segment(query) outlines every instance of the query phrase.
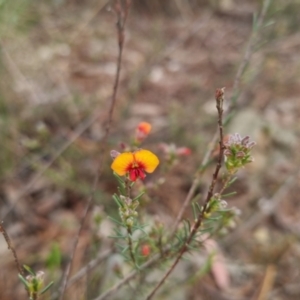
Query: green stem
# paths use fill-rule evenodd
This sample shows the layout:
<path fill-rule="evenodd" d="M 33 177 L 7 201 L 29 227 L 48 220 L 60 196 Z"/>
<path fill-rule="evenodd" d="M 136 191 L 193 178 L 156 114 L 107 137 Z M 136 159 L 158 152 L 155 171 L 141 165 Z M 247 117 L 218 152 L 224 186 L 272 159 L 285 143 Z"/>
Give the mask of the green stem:
<path fill-rule="evenodd" d="M 128 238 L 128 243 L 130 256 L 133 263 L 136 264 L 136 261 L 133 250 L 132 234 L 132 231 L 130 226 L 129 226 L 127 226 Z"/>

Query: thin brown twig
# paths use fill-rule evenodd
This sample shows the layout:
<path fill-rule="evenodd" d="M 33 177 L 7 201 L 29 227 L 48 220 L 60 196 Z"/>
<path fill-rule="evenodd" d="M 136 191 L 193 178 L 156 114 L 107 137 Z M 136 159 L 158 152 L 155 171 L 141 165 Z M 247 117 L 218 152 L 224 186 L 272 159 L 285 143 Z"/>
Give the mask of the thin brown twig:
<path fill-rule="evenodd" d="M 209 161 L 210 156 L 214 149 L 215 143 L 217 139 L 218 135 L 218 134 L 217 130 L 214 135 L 212 140 L 207 148 L 206 152 L 202 161 L 198 172 L 197 172 L 192 184 L 177 216 L 171 232 L 171 239 L 175 234 L 180 222 L 181 222 L 184 213 L 187 208 L 192 200 L 196 190 L 200 181 L 201 176 L 205 169 L 205 168 Z"/>
<path fill-rule="evenodd" d="M 1 221 L 0 224 L 0 234 L 1 232 L 6 242 L 8 249 L 12 252 L 19 274 L 25 277 L 25 275 L 23 267 L 22 267 L 18 258 L 17 253 L 11 242 L 10 238 L 6 230 L 3 225 L 3 221 Z M 28 296 L 30 295 L 29 291 L 25 288 L 28 295 Z"/>
<path fill-rule="evenodd" d="M 259 30 L 262 26 L 269 6 L 272 0 L 265 0 L 263 4 L 261 12 L 256 24 L 256 30 L 252 32 L 247 44 L 244 56 L 238 68 L 234 81 L 231 98 L 230 105 L 227 111 L 228 116 L 233 110 L 238 99 L 238 94 L 240 86 L 241 79 L 244 72 L 248 65 L 254 51 L 254 47 L 257 40 Z M 171 233 L 171 237 L 173 237 L 183 217 L 185 211 L 189 205 L 193 198 L 195 192 L 200 181 L 201 175 L 205 169 L 215 145 L 218 135 L 218 129 L 217 129 L 211 141 L 203 159 L 201 163 L 199 171 L 197 172 L 193 182 L 177 216 Z"/>
<path fill-rule="evenodd" d="M 16 265 L 20 275 L 24 276 L 24 270 L 19 261 L 16 251 L 13 246 L 10 239 L 8 234 L 3 225 L 3 221 L 1 221 L 0 224 L 0 231 L 2 234 L 5 240 L 9 250 L 12 252 L 15 262 Z"/>
<path fill-rule="evenodd" d="M 133 250 L 132 234 L 132 231 L 130 227 L 131 226 L 127 226 L 128 242 L 130 257 L 133 263 L 135 264 L 136 262 Z"/>
<path fill-rule="evenodd" d="M 130 225 L 127 224 L 126 228 L 127 230 L 128 244 L 130 257 L 133 263 L 136 264 L 136 261 L 133 248 L 132 234 L 132 230 Z M 128 178 L 125 178 L 125 181 L 127 193 L 127 196 L 130 200 L 131 196 L 131 191 L 130 182 Z"/>
<path fill-rule="evenodd" d="M 122 57 L 124 42 L 124 30 L 131 2 L 127 0 L 124 6 L 120 0 L 115 3 L 114 9 L 116 13 L 117 17 L 117 21 L 118 45 L 118 53 L 117 66 L 115 80 L 109 109 L 108 113 L 108 117 L 105 129 L 105 135 L 102 142 L 102 146 L 100 150 L 100 156 L 99 167 L 97 169 L 92 188 L 90 197 L 89 197 L 80 225 L 77 235 L 75 239 L 70 258 L 70 260 L 66 268 L 65 273 L 63 277 L 62 284 L 60 290 L 60 295 L 59 299 L 62 300 L 66 289 L 69 275 L 71 267 L 74 257 L 79 239 L 82 232 L 84 224 L 96 190 L 103 167 L 104 153 L 112 122 L 113 114 L 116 102 L 116 99 L 120 76 Z"/>
<path fill-rule="evenodd" d="M 260 33 L 260 29 L 261 29 L 267 12 L 272 0 L 264 0 L 260 14 L 257 20 L 256 24 L 254 24 L 255 28 L 252 31 L 252 33 L 248 41 L 245 52 L 244 51 L 244 56 L 238 68 L 234 81 L 233 85 L 231 101 L 231 105 L 230 109 L 233 109 L 233 107 L 236 103 L 238 98 L 238 94 L 240 86 L 241 78 L 245 71 L 254 52 L 254 48 L 256 43 L 257 43 L 257 39 Z"/>
<path fill-rule="evenodd" d="M 218 175 L 222 165 L 224 148 L 225 148 L 223 140 L 223 114 L 224 92 L 225 88 L 216 90 L 216 105 L 218 112 L 218 120 L 219 142 L 220 147 L 218 159 L 209 189 L 206 197 L 205 202 L 197 218 L 185 243 L 180 250 L 174 262 L 169 269 L 158 283 L 146 298 L 146 300 L 150 300 L 164 283 L 165 281 L 173 271 L 181 259 L 183 255 L 188 249 L 189 246 L 205 218 L 205 214 L 206 214 L 209 207 L 209 204 L 213 195 L 215 186 L 217 181 Z"/>

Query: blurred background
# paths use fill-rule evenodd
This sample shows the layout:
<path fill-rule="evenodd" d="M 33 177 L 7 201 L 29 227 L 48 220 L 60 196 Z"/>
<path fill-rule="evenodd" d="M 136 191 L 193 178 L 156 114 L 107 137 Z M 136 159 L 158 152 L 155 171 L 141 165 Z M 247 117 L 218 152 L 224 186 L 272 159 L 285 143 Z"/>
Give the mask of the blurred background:
<path fill-rule="evenodd" d="M 0 217 L 17 251 L 20 261 L 36 270 L 45 270 L 47 281 L 55 280 L 54 292 L 58 288 L 60 277 L 66 265 L 97 170 L 99 155 L 114 79 L 118 52 L 115 16 L 110 2 L 99 0 L 49 0 L 45 1 L 25 0 L 0 0 L 0 132 L 1 144 L 0 167 Z M 139 121 L 151 122 L 153 130 L 143 146 L 164 157 L 158 146 L 161 141 L 191 148 L 191 155 L 181 158 L 171 172 L 164 174 L 162 169 L 150 176 L 149 183 L 164 177 L 159 187 L 150 191 L 151 197 L 146 209 L 152 217 L 171 223 L 179 210 L 216 129 L 215 89 L 225 86 L 228 103 L 233 95 L 233 88 L 239 67 L 243 60 L 263 2 L 250 0 L 189 0 L 133 0 L 125 30 L 126 36 L 118 96 L 102 172 L 84 230 L 79 242 L 72 270 L 73 275 L 101 251 L 110 247 L 111 241 L 107 236 L 112 228 L 106 214 L 116 215 L 116 206 L 111 197 L 116 190 L 116 181 L 110 169 L 111 159 L 108 152 L 112 149 L 120 150 L 120 143 L 129 141 Z M 195 261 L 183 262 L 175 273 L 177 285 L 158 295 L 156 299 L 300 299 L 300 212 L 299 189 L 300 43 L 300 0 L 272 0 L 252 47 L 252 56 L 238 86 L 238 97 L 233 116 L 225 130 L 226 134 L 237 132 L 244 136 L 248 135 L 258 143 L 254 152 L 255 162 L 240 172 L 231 190 L 237 191 L 236 195 L 228 199 L 228 205 L 237 207 L 241 212 L 235 227 L 218 240 L 218 251 L 224 260 L 217 271 L 204 273 L 194 280 L 186 280 L 201 270 L 205 262 L 205 253 L 200 253 Z M 67 292 L 65 299 L 93 299 L 112 284 L 116 278 L 107 280 L 114 262 L 112 257 Z M 0 240 L 0 300 L 25 299 L 24 287 L 19 283 L 12 255 L 1 235 Z M 205 193 L 213 171 L 213 165 L 204 174 L 197 193 Z M 115 294 L 111 299 L 144 299 L 141 295 Z M 49 293 L 42 299 L 50 299 Z"/>

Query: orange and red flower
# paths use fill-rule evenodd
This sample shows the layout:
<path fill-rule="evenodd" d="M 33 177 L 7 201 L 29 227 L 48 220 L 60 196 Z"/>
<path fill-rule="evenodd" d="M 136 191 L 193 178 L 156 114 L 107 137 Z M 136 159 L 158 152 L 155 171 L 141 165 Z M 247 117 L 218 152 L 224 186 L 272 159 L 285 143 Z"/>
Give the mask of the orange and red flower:
<path fill-rule="evenodd" d="M 150 132 L 152 127 L 150 123 L 145 122 L 141 122 L 137 127 L 136 132 L 136 140 L 137 142 L 141 142 L 148 136 Z"/>
<path fill-rule="evenodd" d="M 148 150 L 141 149 L 134 152 L 125 152 L 117 156 L 114 160 L 111 166 L 112 170 L 117 174 L 121 176 L 128 174 L 131 181 L 135 181 L 139 178 L 144 179 L 146 175 L 145 176 L 145 172 L 151 173 L 155 170 L 159 163 L 159 160 L 155 154 Z"/>

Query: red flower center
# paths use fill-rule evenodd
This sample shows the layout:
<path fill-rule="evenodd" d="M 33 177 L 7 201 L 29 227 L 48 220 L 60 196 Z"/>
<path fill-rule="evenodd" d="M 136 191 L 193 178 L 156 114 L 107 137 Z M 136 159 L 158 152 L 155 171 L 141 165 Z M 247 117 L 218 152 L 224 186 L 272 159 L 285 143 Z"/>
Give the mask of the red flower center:
<path fill-rule="evenodd" d="M 145 178 L 145 174 L 143 168 L 132 168 L 129 172 L 129 176 L 131 181 L 135 181 L 139 178 L 141 178 L 143 180 Z"/>
<path fill-rule="evenodd" d="M 129 175 L 129 177 L 131 181 L 135 181 L 139 178 L 142 178 L 140 179 L 144 180 L 146 176 L 144 170 L 145 170 L 145 166 L 140 162 L 138 162 L 134 160 L 134 162 L 130 165 L 128 169 Z M 135 160 L 135 157 L 134 158 Z"/>

